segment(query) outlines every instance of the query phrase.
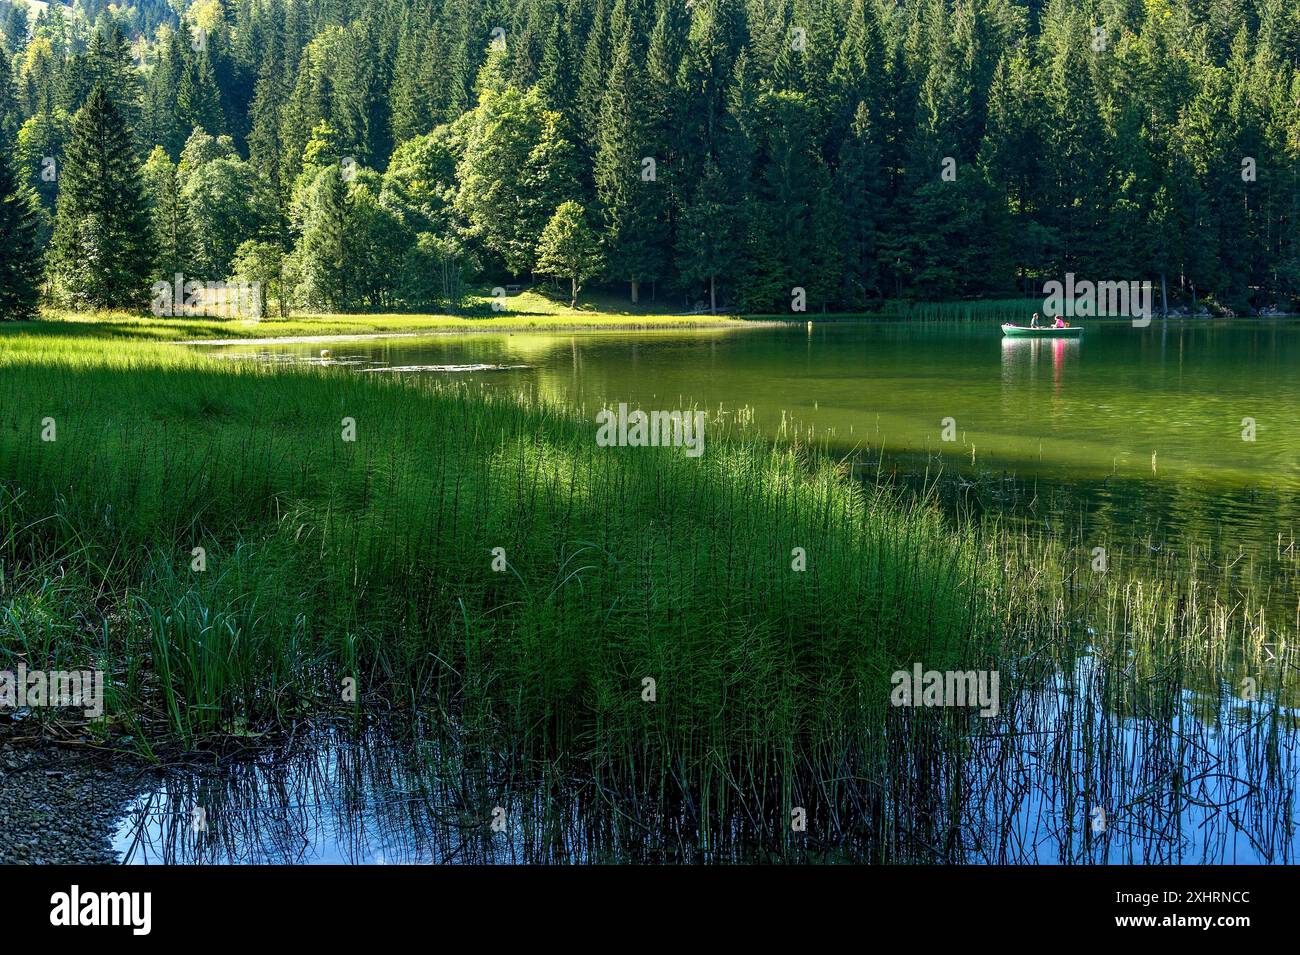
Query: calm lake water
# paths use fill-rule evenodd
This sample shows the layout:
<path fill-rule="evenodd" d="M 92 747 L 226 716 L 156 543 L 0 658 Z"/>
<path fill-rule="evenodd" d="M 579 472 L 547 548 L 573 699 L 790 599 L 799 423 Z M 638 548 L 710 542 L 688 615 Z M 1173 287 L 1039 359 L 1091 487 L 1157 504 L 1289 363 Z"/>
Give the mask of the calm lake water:
<path fill-rule="evenodd" d="M 999 328 L 956 324 L 820 323 L 718 330 L 490 333 L 336 343 L 330 363 L 346 374 L 435 376 L 513 392 L 530 391 L 594 411 L 623 402 L 652 411 L 702 407 L 711 417 L 741 413 L 770 434 L 797 432 L 863 462 L 864 473 L 931 490 L 956 511 L 1000 514 L 1014 523 L 1161 558 L 1197 549 L 1228 568 L 1246 554 L 1275 611 L 1296 612 L 1300 559 L 1291 534 L 1300 516 L 1300 321 L 1092 323 L 1081 340 L 1003 340 Z M 1271 692 L 1250 703 L 1237 697 L 1226 665 L 1144 674 L 1140 666 L 1104 667 L 1088 646 L 1033 685 L 1021 685 L 1001 718 L 974 730 L 941 773 L 903 761 L 897 775 L 935 789 L 932 805 L 903 807 L 907 824 L 932 826 L 887 856 L 917 862 L 1230 863 L 1300 861 L 1300 713 Z M 125 862 L 470 862 L 749 859 L 742 850 L 717 856 L 661 833 L 655 838 L 582 791 L 467 768 L 427 740 L 326 728 L 294 748 L 214 772 L 173 774 L 130 806 L 116 841 Z M 318 361 L 321 344 L 214 347 L 234 360 Z M 1272 664 L 1274 677 L 1300 662 L 1290 651 Z M 509 823 L 496 832 L 489 821 L 499 806 Z M 783 859 L 808 857 L 797 845 Z M 852 846 L 831 858 L 856 859 Z M 1097 807 L 1110 807 L 1098 830 Z"/>
<path fill-rule="evenodd" d="M 872 465 L 884 451 L 889 468 L 920 474 L 938 471 L 976 483 L 975 504 L 1004 511 L 1033 506 L 1040 518 L 1101 523 L 1158 547 L 1170 536 L 1214 544 L 1229 552 L 1245 546 L 1260 551 L 1288 546 L 1300 514 L 1300 321 L 1156 321 L 1142 330 L 1126 322 L 1091 322 L 1081 340 L 1006 340 L 995 325 L 884 322 L 803 324 L 718 330 L 497 333 L 338 343 L 332 362 L 357 373 L 419 375 L 465 380 L 511 391 L 529 390 L 594 411 L 623 402 L 652 411 L 699 406 L 712 418 L 746 409 L 767 433 L 797 430 Z M 318 360 L 321 344 L 214 348 L 230 357 Z"/>

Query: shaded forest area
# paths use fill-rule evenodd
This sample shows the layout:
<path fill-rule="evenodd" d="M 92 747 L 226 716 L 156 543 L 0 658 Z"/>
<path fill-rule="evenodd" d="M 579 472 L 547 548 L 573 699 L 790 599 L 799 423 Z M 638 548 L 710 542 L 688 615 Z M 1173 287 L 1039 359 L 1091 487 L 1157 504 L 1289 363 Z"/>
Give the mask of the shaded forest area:
<path fill-rule="evenodd" d="M 1291 0 L 564 0 L 220 0 L 107 8 L 101 1 L 37 10 L 17 0 L 0 0 L 0 142 L 10 162 L 0 176 L 0 306 L 9 318 L 31 310 L 38 294 L 69 308 L 146 307 L 155 280 L 256 280 L 281 306 L 321 311 L 456 308 L 468 289 L 552 276 L 576 296 L 582 283 L 599 282 L 634 300 L 767 312 L 790 311 L 794 288 L 805 290 L 808 311 L 866 309 L 894 297 L 928 300 L 1041 294 L 1043 282 L 1070 273 L 1093 280 L 1150 280 L 1176 302 L 1241 312 L 1300 300 L 1300 8 Z"/>

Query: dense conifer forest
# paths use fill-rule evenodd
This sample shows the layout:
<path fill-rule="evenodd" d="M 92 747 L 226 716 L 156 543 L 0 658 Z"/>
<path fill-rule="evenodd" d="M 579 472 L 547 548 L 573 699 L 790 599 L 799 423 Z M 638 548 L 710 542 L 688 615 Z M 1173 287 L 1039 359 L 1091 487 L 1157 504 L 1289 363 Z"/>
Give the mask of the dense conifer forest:
<path fill-rule="evenodd" d="M 788 313 L 797 288 L 811 311 L 868 309 L 894 298 L 937 300 L 1041 294 L 1043 282 L 1071 273 L 1094 280 L 1148 281 L 1172 303 L 1237 312 L 1291 305 L 1300 294 L 1300 8 L 1291 0 L 430 0 L 140 0 L 126 7 L 81 0 L 73 7 L 0 0 L 0 245 L 0 308 L 8 319 L 32 312 L 40 299 L 69 308 L 148 308 L 155 281 L 258 281 L 272 311 L 453 310 L 471 289 L 547 280 L 567 298 L 597 284 L 634 302 Z"/>

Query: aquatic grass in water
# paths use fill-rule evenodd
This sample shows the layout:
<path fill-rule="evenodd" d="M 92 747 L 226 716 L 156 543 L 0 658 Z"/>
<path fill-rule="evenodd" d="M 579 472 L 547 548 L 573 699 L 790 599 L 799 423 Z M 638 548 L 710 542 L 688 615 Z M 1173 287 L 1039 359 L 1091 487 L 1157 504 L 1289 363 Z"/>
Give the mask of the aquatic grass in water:
<path fill-rule="evenodd" d="M 603 449 L 594 444 L 594 425 L 545 403 L 450 387 L 219 363 L 149 348 L 106 357 L 80 343 L 32 339 L 8 351 L 4 360 L 3 478 L 23 493 L 23 518 L 56 512 L 61 518 L 25 532 L 50 556 L 67 547 L 69 527 L 119 620 L 113 648 L 127 659 L 135 710 L 158 706 L 169 729 L 188 742 L 274 721 L 299 707 L 341 702 L 341 679 L 356 677 L 363 700 L 386 696 L 432 705 L 483 745 L 537 759 L 574 759 L 611 790 L 636 800 L 661 799 L 666 787 L 763 819 L 812 794 L 798 780 L 849 767 L 886 704 L 889 672 L 918 658 L 940 668 L 970 659 L 995 625 L 985 593 L 996 584 L 994 569 L 932 510 L 865 493 L 832 464 L 801 448 L 773 447 L 742 430 L 714 429 L 703 460 L 670 449 Z M 795 547 L 809 555 L 806 572 L 791 569 Z M 343 418 L 356 420 L 357 441 L 342 440 Z M 205 548 L 207 569 L 190 570 L 195 547 Z M 493 548 L 503 549 L 509 569 L 493 572 Z M 41 441 L 44 418 L 53 418 L 58 437 Z M 646 679 L 655 681 L 655 702 L 643 700 Z"/>

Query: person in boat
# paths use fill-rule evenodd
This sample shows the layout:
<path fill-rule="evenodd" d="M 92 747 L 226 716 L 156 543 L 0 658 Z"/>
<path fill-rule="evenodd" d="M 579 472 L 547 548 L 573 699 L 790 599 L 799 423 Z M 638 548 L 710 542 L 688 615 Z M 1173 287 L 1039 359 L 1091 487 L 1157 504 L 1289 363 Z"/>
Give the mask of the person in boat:
<path fill-rule="evenodd" d="M 1067 323 L 1063 320 L 1062 316 L 1058 315 L 1055 317 L 1054 326 L 1056 328 L 1063 328 L 1068 327 Z"/>
<path fill-rule="evenodd" d="M 1032 316 L 1030 326 L 1028 327 L 1035 328 L 1039 327 L 1038 323 L 1039 319 L 1039 313 L 1035 312 Z"/>

